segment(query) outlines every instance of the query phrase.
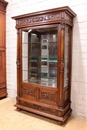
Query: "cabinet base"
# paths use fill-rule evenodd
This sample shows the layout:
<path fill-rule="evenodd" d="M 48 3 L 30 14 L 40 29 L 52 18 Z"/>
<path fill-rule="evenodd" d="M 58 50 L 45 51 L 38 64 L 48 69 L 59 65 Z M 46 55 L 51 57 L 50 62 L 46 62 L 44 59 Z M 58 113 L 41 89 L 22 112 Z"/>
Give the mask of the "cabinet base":
<path fill-rule="evenodd" d="M 0 99 L 5 98 L 7 97 L 7 93 L 0 93 Z"/>
<path fill-rule="evenodd" d="M 61 116 L 51 114 L 41 111 L 39 107 L 39 110 L 30 108 L 19 104 L 15 104 L 14 106 L 18 108 L 17 109 L 19 112 L 21 109 L 24 110 L 37 114 L 48 118 L 52 119 L 56 121 L 58 121 L 58 122 L 59 125 L 63 125 L 69 117 L 71 113 L 72 109 L 71 111 L 71 108 L 67 111 L 65 115 L 61 117 Z"/>

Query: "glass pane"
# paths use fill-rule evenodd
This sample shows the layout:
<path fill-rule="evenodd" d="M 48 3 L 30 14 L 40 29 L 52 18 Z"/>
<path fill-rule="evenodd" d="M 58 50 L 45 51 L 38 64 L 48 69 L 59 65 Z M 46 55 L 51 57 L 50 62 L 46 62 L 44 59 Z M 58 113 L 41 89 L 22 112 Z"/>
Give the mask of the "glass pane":
<path fill-rule="evenodd" d="M 64 87 L 67 87 L 69 82 L 69 41 L 70 43 L 69 38 L 70 33 L 69 32 L 69 28 L 67 27 L 65 27 L 65 42 L 64 55 L 64 64 L 65 62 L 64 71 Z"/>
<path fill-rule="evenodd" d="M 24 31 L 22 31 L 22 64 L 22 76 L 23 82 L 28 82 L 32 83 L 39 84 L 52 87 L 57 87 L 57 61 L 58 63 L 57 56 L 57 28 L 48 28 L 44 29 L 36 29 Z"/>

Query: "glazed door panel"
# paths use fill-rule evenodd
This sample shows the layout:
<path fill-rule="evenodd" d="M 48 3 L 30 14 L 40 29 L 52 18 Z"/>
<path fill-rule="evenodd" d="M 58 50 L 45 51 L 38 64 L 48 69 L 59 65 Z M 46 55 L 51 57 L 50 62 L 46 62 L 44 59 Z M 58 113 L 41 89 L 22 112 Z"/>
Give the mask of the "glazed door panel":
<path fill-rule="evenodd" d="M 58 45 L 57 35 L 58 31 L 58 25 L 57 27 L 43 28 L 40 27 L 40 29 L 30 29 L 22 31 L 22 81 L 28 83 L 41 85 L 46 87 L 57 88 L 57 71 L 58 55 L 57 51 Z"/>

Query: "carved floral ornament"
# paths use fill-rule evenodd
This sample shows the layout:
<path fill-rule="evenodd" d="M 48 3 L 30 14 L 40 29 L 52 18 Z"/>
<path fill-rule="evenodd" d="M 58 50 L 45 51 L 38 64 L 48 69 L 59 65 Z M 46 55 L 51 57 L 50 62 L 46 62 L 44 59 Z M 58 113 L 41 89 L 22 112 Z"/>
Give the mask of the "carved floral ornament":
<path fill-rule="evenodd" d="M 31 24 L 41 22 L 51 21 L 52 22 L 55 20 L 62 20 L 63 19 L 71 21 L 69 22 L 72 23 L 72 18 L 68 16 L 70 15 L 68 15 L 63 12 L 61 13 L 52 14 L 44 15 L 37 16 L 22 18 L 23 19 L 19 19 L 16 21 L 16 25 L 18 25 Z"/>
<path fill-rule="evenodd" d="M 71 23 L 71 17 L 68 16 L 70 15 L 68 15 L 64 12 L 60 12 L 62 13 L 58 12 L 54 14 L 52 14 L 42 15 L 29 17 L 29 16 L 25 18 L 18 19 L 16 23 L 18 25 L 26 24 L 33 23 L 42 22 L 51 21 L 64 19 L 69 20 Z"/>
<path fill-rule="evenodd" d="M 24 93 L 28 95 L 33 96 L 35 95 L 35 89 L 27 88 L 23 87 Z"/>
<path fill-rule="evenodd" d="M 50 100 L 54 100 L 55 98 L 55 94 L 47 92 L 41 92 L 42 96 L 42 98 Z"/>
<path fill-rule="evenodd" d="M 27 107 L 35 109 L 41 111 L 55 115 L 58 115 L 58 111 L 57 110 L 45 107 L 34 104 L 29 103 L 22 101 L 20 101 L 20 104 Z"/>
<path fill-rule="evenodd" d="M 60 17 L 60 13 L 53 15 L 45 15 L 39 16 L 35 17 L 37 16 L 33 17 L 31 17 L 20 19 L 22 20 L 17 20 L 17 25 L 26 24 L 31 23 L 42 22 L 40 21 L 44 22 L 50 20 L 50 21 L 59 19 Z"/>

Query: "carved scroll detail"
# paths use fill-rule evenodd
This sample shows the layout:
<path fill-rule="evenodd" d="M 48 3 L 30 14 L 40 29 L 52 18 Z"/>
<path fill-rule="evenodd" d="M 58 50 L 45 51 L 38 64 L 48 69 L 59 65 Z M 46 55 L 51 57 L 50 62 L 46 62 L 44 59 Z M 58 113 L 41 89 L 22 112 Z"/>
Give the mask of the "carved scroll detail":
<path fill-rule="evenodd" d="M 35 17 L 37 16 L 33 17 L 30 17 L 24 18 L 20 20 L 17 20 L 16 24 L 19 25 L 32 23 L 42 22 L 40 21 L 44 22 L 47 21 L 51 21 L 60 19 L 60 13 L 56 13 L 58 14 L 53 15 L 55 14 L 42 15 L 40 16 Z"/>
<path fill-rule="evenodd" d="M 54 109 L 48 108 L 34 104 L 29 103 L 22 101 L 20 101 L 20 105 L 21 105 L 31 108 L 44 112 L 55 115 L 58 115 L 58 111 Z"/>
<path fill-rule="evenodd" d="M 17 68 L 20 68 L 20 59 L 21 58 L 17 57 L 17 62 L 16 60 Z"/>
<path fill-rule="evenodd" d="M 55 94 L 47 92 L 41 92 L 42 98 L 50 100 L 55 100 L 54 97 L 55 99 Z"/>
<path fill-rule="evenodd" d="M 33 96 L 35 95 L 35 89 L 27 88 L 23 87 L 24 93 L 28 95 Z"/>

